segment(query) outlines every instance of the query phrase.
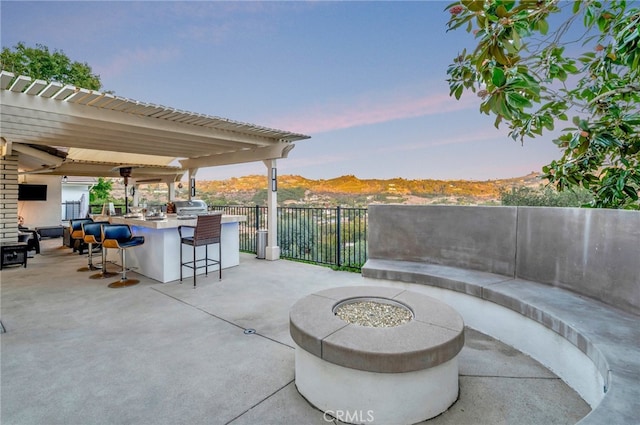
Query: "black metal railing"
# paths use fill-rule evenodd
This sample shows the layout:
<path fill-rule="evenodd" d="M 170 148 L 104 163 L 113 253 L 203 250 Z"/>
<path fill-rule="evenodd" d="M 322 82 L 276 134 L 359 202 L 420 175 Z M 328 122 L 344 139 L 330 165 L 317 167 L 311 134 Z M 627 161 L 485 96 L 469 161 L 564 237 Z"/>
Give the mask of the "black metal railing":
<path fill-rule="evenodd" d="M 278 242 L 281 257 L 290 259 L 334 266 L 358 269 L 367 261 L 367 208 L 325 208 L 279 207 L 277 216 L 278 226 Z M 256 253 L 256 231 L 266 229 L 267 208 L 256 206 L 252 207 L 238 206 L 217 206 L 212 209 L 223 211 L 225 214 L 246 215 L 248 221 L 240 223 L 240 251 Z"/>
<path fill-rule="evenodd" d="M 65 221 L 82 218 L 81 215 L 81 201 L 68 201 L 66 202 L 62 202 L 62 220 Z"/>
<path fill-rule="evenodd" d="M 223 211 L 223 213 L 231 215 L 245 215 L 247 220 L 239 223 L 239 248 L 241 252 L 257 253 L 256 238 L 256 234 L 257 230 L 266 229 L 267 211 L 267 207 L 253 206 L 215 206 L 211 208 L 215 211 Z"/>

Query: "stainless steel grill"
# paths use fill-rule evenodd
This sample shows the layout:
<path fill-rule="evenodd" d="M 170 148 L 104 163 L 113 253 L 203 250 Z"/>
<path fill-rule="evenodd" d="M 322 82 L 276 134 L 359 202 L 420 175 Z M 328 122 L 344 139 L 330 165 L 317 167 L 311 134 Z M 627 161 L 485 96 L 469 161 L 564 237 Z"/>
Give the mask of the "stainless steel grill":
<path fill-rule="evenodd" d="M 176 212 L 178 216 L 194 216 L 203 214 L 207 214 L 208 210 L 207 204 L 202 200 L 198 200 L 194 199 L 189 201 L 173 201 L 176 208 Z"/>

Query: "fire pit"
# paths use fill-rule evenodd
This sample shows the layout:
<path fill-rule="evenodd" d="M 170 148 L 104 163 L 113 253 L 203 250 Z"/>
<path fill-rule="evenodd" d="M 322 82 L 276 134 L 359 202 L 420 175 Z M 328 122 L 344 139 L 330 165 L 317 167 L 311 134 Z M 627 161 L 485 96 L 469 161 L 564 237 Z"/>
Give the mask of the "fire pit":
<path fill-rule="evenodd" d="M 408 322 L 413 318 L 413 314 L 409 308 L 402 304 L 388 299 L 380 298 L 356 298 L 340 302 L 334 309 L 334 314 L 346 322 L 362 326 L 377 327 L 389 327 L 398 326 Z"/>
<path fill-rule="evenodd" d="M 298 301 L 292 308 L 290 314 L 290 333 L 296 345 L 295 362 L 295 381 L 299 392 L 312 404 L 327 414 L 349 423 L 380 423 L 411 424 L 434 417 L 446 410 L 458 398 L 458 371 L 457 356 L 464 344 L 463 321 L 460 315 L 448 305 L 425 295 L 399 289 L 384 287 L 359 286 L 330 289 L 310 295 Z"/>

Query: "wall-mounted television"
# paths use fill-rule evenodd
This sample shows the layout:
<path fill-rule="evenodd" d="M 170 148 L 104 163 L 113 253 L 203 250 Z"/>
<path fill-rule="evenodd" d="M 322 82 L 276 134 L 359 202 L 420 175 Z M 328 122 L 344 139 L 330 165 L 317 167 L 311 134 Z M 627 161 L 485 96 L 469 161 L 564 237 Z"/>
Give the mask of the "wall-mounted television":
<path fill-rule="evenodd" d="M 47 185 L 33 184 L 19 184 L 18 195 L 18 201 L 47 201 Z"/>

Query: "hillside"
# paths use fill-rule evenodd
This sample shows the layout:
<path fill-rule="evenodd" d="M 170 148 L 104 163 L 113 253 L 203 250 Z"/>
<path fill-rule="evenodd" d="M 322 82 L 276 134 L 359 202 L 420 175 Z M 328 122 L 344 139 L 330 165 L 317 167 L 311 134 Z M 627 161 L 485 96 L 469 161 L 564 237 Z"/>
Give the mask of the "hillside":
<path fill-rule="evenodd" d="M 329 205 L 364 206 L 373 203 L 437 204 L 459 204 L 474 205 L 499 203 L 500 192 L 515 187 L 529 186 L 538 187 L 542 182 L 538 173 L 532 173 L 526 176 L 507 179 L 480 181 L 454 180 L 409 180 L 400 178 L 392 179 L 360 179 L 351 175 L 325 180 L 313 180 L 294 175 L 284 175 L 278 177 L 278 197 L 280 205 L 325 206 Z M 253 175 L 225 180 L 203 181 L 197 182 L 197 195 L 211 204 L 262 204 L 266 198 L 267 180 L 264 175 Z"/>

